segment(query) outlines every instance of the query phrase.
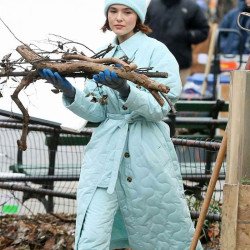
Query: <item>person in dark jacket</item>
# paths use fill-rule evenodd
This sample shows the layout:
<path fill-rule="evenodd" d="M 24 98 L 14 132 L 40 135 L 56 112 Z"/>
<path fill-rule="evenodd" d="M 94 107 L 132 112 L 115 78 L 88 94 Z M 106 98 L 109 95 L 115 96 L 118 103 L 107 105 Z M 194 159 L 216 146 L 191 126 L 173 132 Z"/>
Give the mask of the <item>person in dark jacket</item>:
<path fill-rule="evenodd" d="M 151 0 L 147 10 L 146 21 L 145 23 L 150 26 L 153 31 L 150 36 L 164 43 L 172 53 L 173 53 L 179 64 L 182 83 L 184 85 L 186 81 L 186 77 L 190 75 L 192 62 L 192 44 L 197 44 L 202 42 L 207 39 L 209 31 L 209 26 L 207 18 L 204 12 L 196 2 L 192 0 Z"/>
<path fill-rule="evenodd" d="M 240 31 L 242 38 L 238 35 L 232 32 L 226 32 L 220 33 L 220 50 L 222 53 L 229 54 L 240 54 L 238 53 L 249 54 L 250 52 L 250 33 L 244 30 L 240 29 L 237 23 L 237 21 L 238 17 L 241 12 L 250 12 L 250 0 L 238 0 L 238 6 L 229 11 L 223 18 L 220 23 L 219 27 L 223 29 L 234 29 Z M 245 16 L 245 17 L 240 18 L 240 22 L 243 27 L 245 27 L 249 28 L 250 26 L 250 18 Z M 240 51 L 240 41 L 242 41 L 242 51 Z"/>

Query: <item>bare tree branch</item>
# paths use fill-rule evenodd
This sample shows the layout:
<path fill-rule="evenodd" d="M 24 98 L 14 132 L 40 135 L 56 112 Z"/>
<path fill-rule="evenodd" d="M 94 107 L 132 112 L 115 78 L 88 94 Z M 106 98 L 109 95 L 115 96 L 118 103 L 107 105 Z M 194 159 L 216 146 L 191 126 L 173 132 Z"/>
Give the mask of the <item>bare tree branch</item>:
<path fill-rule="evenodd" d="M 18 96 L 21 91 L 29 86 L 29 84 L 40 79 L 38 72 L 39 69 L 49 68 L 60 73 L 63 77 L 83 77 L 92 79 L 93 75 L 107 69 L 116 72 L 119 77 L 126 79 L 134 83 L 139 87 L 143 87 L 149 91 L 161 106 L 163 106 L 166 100 L 174 112 L 174 107 L 166 95 L 169 91 L 168 87 L 153 80 L 149 77 L 157 78 L 158 77 L 164 78 L 168 76 L 166 72 L 153 72 L 151 68 L 139 68 L 133 63 L 128 61 L 128 58 L 107 58 L 103 57 L 114 47 L 110 45 L 105 49 L 97 53 L 90 57 L 81 52 L 78 52 L 76 48 L 69 49 L 67 45 L 65 52 L 64 44 L 75 44 L 83 46 L 93 53 L 95 53 L 83 44 L 75 42 L 60 36 L 52 35 L 64 40 L 64 42 L 53 42 L 59 47 L 50 52 L 39 48 L 34 44 L 35 50 L 18 39 L 0 17 L 1 21 L 11 33 L 22 45 L 18 46 L 16 50 L 22 57 L 16 60 L 11 60 L 11 53 L 4 56 L 0 62 L 0 78 L 6 77 L 0 84 L 5 84 L 10 77 L 16 77 L 11 79 L 15 81 L 17 77 L 22 77 L 21 81 L 14 91 L 11 97 L 18 107 L 23 115 L 23 121 L 22 132 L 18 145 L 19 149 L 23 150 L 27 150 L 27 137 L 29 120 L 30 118 L 28 112 L 20 100 Z M 53 55 L 57 59 L 50 59 Z M 101 102 L 104 106 L 106 102 Z M 0 89 L 0 98 L 2 95 Z"/>

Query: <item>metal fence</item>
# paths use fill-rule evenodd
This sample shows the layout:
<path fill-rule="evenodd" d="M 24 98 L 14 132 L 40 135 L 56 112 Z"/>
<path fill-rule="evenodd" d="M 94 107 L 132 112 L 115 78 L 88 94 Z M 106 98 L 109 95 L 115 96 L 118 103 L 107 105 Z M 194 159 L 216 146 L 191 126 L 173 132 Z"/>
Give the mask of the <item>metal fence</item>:
<path fill-rule="evenodd" d="M 29 131 L 27 139 L 27 151 L 18 151 L 17 142 L 21 134 L 22 124 L 16 120 L 9 119 L 5 120 L 1 119 L 0 125 L 0 214 L 14 213 L 19 214 L 56 213 L 69 213 L 74 214 L 76 211 L 76 200 L 75 200 L 77 185 L 83 158 L 85 146 L 92 132 L 92 128 L 86 128 L 86 130 L 79 134 L 66 131 L 56 126 L 49 126 L 34 124 L 29 125 Z M 191 214 L 194 219 L 198 217 L 201 204 L 207 187 L 220 145 L 220 142 L 208 141 L 191 140 L 183 138 L 172 138 L 179 159 L 186 196 L 191 212 Z M 216 188 L 209 212 L 208 218 L 216 220 L 220 220 L 220 206 L 223 200 L 222 193 L 223 185 L 225 177 L 225 162 L 222 167 L 220 176 L 217 182 Z"/>

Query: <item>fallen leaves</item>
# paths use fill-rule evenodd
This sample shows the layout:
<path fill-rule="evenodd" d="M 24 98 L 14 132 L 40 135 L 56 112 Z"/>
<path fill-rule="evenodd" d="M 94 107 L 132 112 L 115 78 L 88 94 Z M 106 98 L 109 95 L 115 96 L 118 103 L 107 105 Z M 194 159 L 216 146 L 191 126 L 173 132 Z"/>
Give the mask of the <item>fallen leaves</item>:
<path fill-rule="evenodd" d="M 7 215 L 0 217 L 0 250 L 41 250 L 39 249 L 48 250 L 69 250 L 74 249 L 75 218 L 75 216 L 73 215 L 60 214 L 55 216 L 50 214 L 39 214 L 37 215 L 28 216 L 12 215 Z"/>
<path fill-rule="evenodd" d="M 0 216 L 0 250 L 74 250 L 75 216 L 76 215 L 62 214 L 38 214 L 29 216 L 21 215 L 10 215 Z M 220 246 L 219 242 L 220 238 L 219 227 L 219 223 L 215 222 L 210 224 L 207 234 L 208 238 L 206 244 L 202 245 L 205 250 L 219 250 Z M 115 249 L 118 250 L 132 250 L 130 249 Z"/>

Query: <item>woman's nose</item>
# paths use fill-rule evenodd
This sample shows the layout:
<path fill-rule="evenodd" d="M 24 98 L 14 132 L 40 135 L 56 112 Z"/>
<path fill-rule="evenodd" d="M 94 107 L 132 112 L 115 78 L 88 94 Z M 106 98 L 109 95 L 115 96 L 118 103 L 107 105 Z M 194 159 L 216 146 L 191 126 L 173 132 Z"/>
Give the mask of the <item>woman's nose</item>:
<path fill-rule="evenodd" d="M 116 16 L 117 21 L 122 21 L 123 20 L 123 16 L 122 13 L 117 13 L 117 18 Z"/>

